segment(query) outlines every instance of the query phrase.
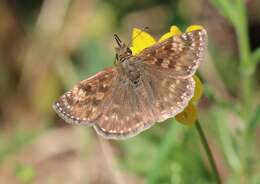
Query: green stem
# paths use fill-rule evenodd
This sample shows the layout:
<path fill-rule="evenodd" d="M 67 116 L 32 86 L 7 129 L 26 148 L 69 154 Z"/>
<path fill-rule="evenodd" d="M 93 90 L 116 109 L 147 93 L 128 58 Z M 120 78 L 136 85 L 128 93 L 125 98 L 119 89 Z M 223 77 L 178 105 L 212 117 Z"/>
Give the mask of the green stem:
<path fill-rule="evenodd" d="M 217 169 L 215 161 L 213 157 L 213 155 L 210 148 L 204 132 L 198 120 L 197 121 L 195 124 L 197 130 L 200 137 L 201 141 L 206 153 L 211 166 L 213 171 L 215 174 L 216 179 L 218 184 L 221 184 L 222 183 L 221 180 L 219 173 Z"/>
<path fill-rule="evenodd" d="M 250 117 L 249 116 L 249 112 L 251 111 L 250 106 L 250 100 L 252 89 L 252 84 L 251 80 L 253 73 L 254 69 L 254 65 L 253 62 L 249 62 L 253 59 L 252 58 L 250 50 L 250 44 L 248 34 L 248 22 L 246 6 L 245 0 L 238 0 L 234 1 L 226 0 L 212 0 L 213 4 L 221 11 L 224 13 L 233 25 L 235 29 L 237 37 L 240 57 L 239 68 L 240 72 L 241 84 L 241 99 L 244 107 L 242 112 L 242 116 L 246 118 Z"/>
<path fill-rule="evenodd" d="M 242 116 L 247 119 L 249 117 L 248 115 L 251 110 L 250 107 L 251 101 L 250 103 L 251 91 L 251 79 L 253 72 L 253 66 L 254 66 L 250 60 L 251 60 L 251 56 L 249 43 L 248 30 L 247 12 L 246 9 L 245 0 L 237 0 L 237 17 L 240 21 L 240 23 L 236 25 L 234 25 L 238 39 L 238 43 L 240 56 L 240 73 L 242 85 L 241 93 L 241 97 L 243 104 L 244 108 Z"/>
<path fill-rule="evenodd" d="M 257 48 L 257 50 L 256 48 L 252 54 L 252 60 L 254 64 L 254 69 L 259 61 L 260 63 L 260 47 Z"/>

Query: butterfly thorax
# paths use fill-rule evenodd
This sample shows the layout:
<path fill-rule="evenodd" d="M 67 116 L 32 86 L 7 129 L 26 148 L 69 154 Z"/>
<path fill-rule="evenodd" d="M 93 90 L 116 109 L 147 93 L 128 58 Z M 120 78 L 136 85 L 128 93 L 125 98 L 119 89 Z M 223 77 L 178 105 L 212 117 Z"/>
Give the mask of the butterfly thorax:
<path fill-rule="evenodd" d="M 119 72 L 121 72 L 124 79 L 122 79 L 129 82 L 133 85 L 136 86 L 138 83 L 140 79 L 141 73 L 141 67 L 139 63 L 138 65 L 137 59 L 134 55 L 133 57 L 131 50 L 124 44 L 123 44 L 119 46 L 121 47 L 116 48 L 116 54 L 117 66 L 119 70 Z M 128 80 L 125 80 L 126 79 Z"/>
<path fill-rule="evenodd" d="M 136 86 L 140 82 L 141 72 L 141 66 L 136 62 L 136 58 L 135 57 L 131 57 L 127 59 L 126 58 L 125 62 L 121 63 L 120 66 L 122 72 L 125 77 L 126 78 L 130 81 L 132 85 Z"/>

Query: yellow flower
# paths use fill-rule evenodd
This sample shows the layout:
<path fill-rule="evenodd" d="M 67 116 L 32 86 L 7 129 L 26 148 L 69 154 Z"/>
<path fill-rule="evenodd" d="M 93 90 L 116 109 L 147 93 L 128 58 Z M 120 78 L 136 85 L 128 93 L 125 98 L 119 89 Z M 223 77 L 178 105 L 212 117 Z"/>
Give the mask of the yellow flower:
<path fill-rule="evenodd" d="M 202 83 L 201 83 L 199 78 L 195 75 L 194 74 L 193 78 L 195 81 L 195 86 L 194 95 L 190 101 L 188 105 L 182 112 L 175 116 L 176 120 L 181 123 L 187 125 L 191 125 L 195 123 L 198 118 L 198 116 L 196 104 L 197 102 L 200 98 L 202 94 Z M 136 28 L 133 29 L 132 38 L 132 45 L 131 49 L 134 55 L 138 54 L 140 52 L 145 48 L 149 47 L 156 43 L 156 40 L 149 34 L 148 33 Z M 171 26 L 170 31 L 166 33 L 160 38 L 158 42 L 162 41 L 172 36 L 182 34 L 181 30 L 176 26 Z M 198 25 L 192 25 L 186 29 L 186 32 L 203 29 L 203 27 Z"/>

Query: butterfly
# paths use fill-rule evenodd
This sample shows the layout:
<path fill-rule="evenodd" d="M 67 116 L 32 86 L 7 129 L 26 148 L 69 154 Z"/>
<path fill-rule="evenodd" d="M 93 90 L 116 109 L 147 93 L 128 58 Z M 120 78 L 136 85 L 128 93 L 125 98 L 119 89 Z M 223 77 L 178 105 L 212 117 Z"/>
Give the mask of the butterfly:
<path fill-rule="evenodd" d="M 161 42 L 155 44 L 143 50 L 138 55 L 133 55 L 131 49 L 115 35 L 115 39 L 118 46 L 115 48 L 116 52 L 116 62 L 114 67 L 107 68 L 91 77 L 78 83 L 70 90 L 61 96 L 53 105 L 54 109 L 60 117 L 70 124 L 85 125 L 93 126 L 97 133 L 105 138 L 112 139 L 124 139 L 132 137 L 154 125 L 157 122 L 161 122 L 178 114 L 187 106 L 194 93 L 195 83 L 192 77 L 205 55 L 207 44 L 207 34 L 205 29 L 200 29 L 173 36 Z"/>

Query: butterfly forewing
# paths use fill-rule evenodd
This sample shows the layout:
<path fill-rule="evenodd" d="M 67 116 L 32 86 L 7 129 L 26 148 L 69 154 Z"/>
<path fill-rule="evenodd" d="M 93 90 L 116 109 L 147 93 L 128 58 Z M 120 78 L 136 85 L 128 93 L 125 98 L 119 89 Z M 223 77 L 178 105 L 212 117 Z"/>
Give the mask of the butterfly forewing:
<path fill-rule="evenodd" d="M 174 75 L 179 78 L 185 78 L 189 77 L 194 74 L 199 64 L 203 58 L 205 54 L 205 50 L 207 43 L 207 35 L 205 29 L 185 33 L 180 35 L 176 35 L 165 40 L 160 43 L 148 48 L 144 49 L 138 56 L 142 58 L 143 62 L 153 67 L 157 68 L 158 72 L 162 72 L 167 73 Z"/>
<path fill-rule="evenodd" d="M 98 73 L 92 77 L 88 79 L 82 81 L 78 84 L 74 86 L 71 90 L 67 92 L 63 95 L 55 102 L 53 106 L 58 115 L 66 121 L 72 124 L 90 124 L 94 123 L 97 118 L 102 114 L 102 105 L 105 99 L 110 95 L 111 95 L 110 90 L 112 90 L 115 82 L 116 81 L 117 71 L 115 68 L 109 68 L 105 70 Z"/>

